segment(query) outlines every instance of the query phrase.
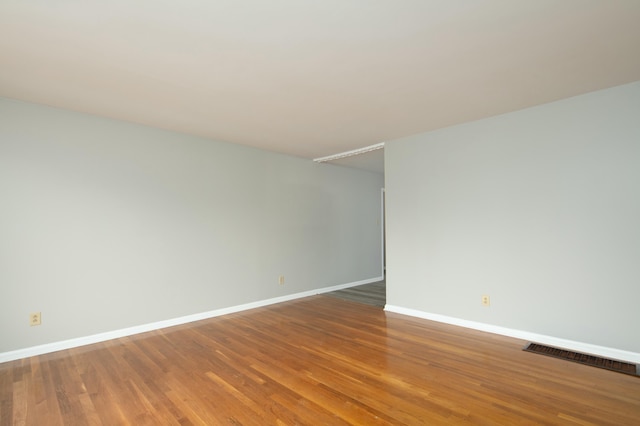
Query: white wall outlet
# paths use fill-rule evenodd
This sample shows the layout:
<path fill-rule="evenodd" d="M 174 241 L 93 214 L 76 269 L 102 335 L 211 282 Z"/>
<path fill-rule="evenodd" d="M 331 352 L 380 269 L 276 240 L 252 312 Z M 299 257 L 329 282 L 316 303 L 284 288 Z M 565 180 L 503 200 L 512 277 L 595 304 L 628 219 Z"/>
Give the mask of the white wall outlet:
<path fill-rule="evenodd" d="M 487 307 L 490 306 L 490 297 L 487 295 L 483 295 L 481 299 L 481 301 L 482 305 Z"/>
<path fill-rule="evenodd" d="M 279 278 L 279 283 L 280 285 L 284 285 L 285 281 L 285 279 L 284 275 L 280 275 Z"/>

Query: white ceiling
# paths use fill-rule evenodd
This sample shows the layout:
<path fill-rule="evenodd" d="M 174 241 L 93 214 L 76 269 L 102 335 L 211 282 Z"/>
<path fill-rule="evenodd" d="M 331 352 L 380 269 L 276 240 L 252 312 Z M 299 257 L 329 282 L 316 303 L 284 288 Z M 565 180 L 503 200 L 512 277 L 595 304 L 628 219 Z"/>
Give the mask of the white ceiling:
<path fill-rule="evenodd" d="M 640 0 L 246 0 L 56 0 L 0 0 L 0 95 L 266 149 L 306 158 L 320 157 L 450 125 L 499 114 L 640 79 Z"/>

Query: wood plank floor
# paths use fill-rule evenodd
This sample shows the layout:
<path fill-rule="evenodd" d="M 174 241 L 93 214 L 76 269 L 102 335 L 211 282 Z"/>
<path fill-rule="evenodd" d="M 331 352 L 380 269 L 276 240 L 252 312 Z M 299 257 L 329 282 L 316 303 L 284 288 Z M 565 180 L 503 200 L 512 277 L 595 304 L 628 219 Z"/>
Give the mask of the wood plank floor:
<path fill-rule="evenodd" d="M 373 306 L 384 307 L 386 303 L 386 281 L 382 280 L 382 281 L 352 287 L 327 293 L 325 295 L 351 301 L 368 304 Z"/>
<path fill-rule="evenodd" d="M 550 358 L 522 351 L 523 341 L 385 312 L 379 308 L 320 295 L 103 343 L 0 364 L 0 425 L 183 425 L 200 424 L 265 425 L 422 424 L 534 425 L 556 424 L 579 425 L 640 425 L 640 378 Z"/>

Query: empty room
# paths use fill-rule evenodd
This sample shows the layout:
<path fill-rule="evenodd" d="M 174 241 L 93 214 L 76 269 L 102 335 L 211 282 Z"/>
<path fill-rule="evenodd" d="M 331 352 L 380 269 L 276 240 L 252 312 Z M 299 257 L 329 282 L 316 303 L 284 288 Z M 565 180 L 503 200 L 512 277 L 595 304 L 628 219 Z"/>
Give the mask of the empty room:
<path fill-rule="evenodd" d="M 34 1 L 0 1 L 0 425 L 451 425 L 636 425 L 640 423 L 640 28 L 640 2 L 632 0 L 277 1 Z"/>

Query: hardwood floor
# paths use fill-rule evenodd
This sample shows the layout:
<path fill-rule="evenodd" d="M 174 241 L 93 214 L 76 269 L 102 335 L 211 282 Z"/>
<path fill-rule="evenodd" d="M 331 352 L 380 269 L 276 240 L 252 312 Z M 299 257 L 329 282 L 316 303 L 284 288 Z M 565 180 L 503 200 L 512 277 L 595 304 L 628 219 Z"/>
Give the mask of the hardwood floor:
<path fill-rule="evenodd" d="M 373 306 L 384 307 L 386 303 L 386 281 L 382 280 L 382 281 L 366 284 L 326 293 L 325 295 L 351 301 L 368 304 Z"/>
<path fill-rule="evenodd" d="M 324 296 L 316 296 L 66 351 L 0 364 L 0 425 L 102 425 L 243 424 L 248 425 L 437 424 L 519 425 L 523 424 L 612 425 L 638 425 L 640 420 L 640 378 L 559 360 L 522 351 L 523 341 L 385 312 L 379 308 Z"/>

